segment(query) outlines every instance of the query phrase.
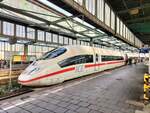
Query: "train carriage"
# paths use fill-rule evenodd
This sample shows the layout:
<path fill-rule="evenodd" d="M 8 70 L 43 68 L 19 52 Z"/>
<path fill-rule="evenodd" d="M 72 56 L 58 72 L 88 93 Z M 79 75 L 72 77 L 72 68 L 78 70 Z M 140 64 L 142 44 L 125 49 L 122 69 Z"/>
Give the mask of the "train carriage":
<path fill-rule="evenodd" d="M 18 81 L 20 84 L 28 86 L 43 86 L 55 84 L 63 82 L 63 81 L 83 76 L 102 71 L 116 67 L 118 67 L 124 65 L 124 54 L 118 51 L 102 49 L 103 48 L 98 48 L 87 46 L 75 46 L 71 45 L 73 46 L 66 46 L 60 47 L 46 53 L 40 58 L 33 62 L 30 66 L 26 68 L 24 72 L 19 76 Z"/>

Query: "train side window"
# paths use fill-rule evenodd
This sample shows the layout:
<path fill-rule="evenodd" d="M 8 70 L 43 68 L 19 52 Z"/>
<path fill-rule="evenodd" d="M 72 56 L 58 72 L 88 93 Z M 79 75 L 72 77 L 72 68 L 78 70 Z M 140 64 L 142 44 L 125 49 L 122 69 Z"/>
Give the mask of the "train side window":
<path fill-rule="evenodd" d="M 78 64 L 91 63 L 93 63 L 93 55 L 77 55 L 79 56 L 75 56 L 65 59 L 64 60 L 59 62 L 58 65 L 61 67 L 65 67 Z"/>
<path fill-rule="evenodd" d="M 118 60 L 122 60 L 125 59 L 121 56 L 114 56 L 102 55 L 101 58 L 102 61 L 111 61 Z"/>

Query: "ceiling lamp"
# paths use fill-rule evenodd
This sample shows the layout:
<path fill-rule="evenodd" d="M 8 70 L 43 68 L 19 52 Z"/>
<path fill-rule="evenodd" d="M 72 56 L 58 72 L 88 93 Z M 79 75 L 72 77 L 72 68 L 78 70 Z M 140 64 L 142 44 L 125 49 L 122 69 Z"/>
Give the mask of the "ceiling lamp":
<path fill-rule="evenodd" d="M 135 9 L 130 9 L 129 12 L 131 15 L 135 15 L 139 13 L 139 9 L 137 8 L 133 8 Z"/>

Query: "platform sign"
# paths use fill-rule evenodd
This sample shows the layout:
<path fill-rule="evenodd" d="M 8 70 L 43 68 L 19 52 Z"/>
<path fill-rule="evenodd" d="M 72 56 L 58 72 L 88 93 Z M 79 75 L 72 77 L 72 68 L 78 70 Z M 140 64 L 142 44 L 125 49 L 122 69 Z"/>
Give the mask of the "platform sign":
<path fill-rule="evenodd" d="M 149 53 L 150 49 L 150 48 L 141 48 L 139 52 L 140 53 Z"/>
<path fill-rule="evenodd" d="M 149 53 L 150 49 L 150 47 L 147 45 L 142 45 L 142 48 L 139 49 L 139 53 Z"/>
<path fill-rule="evenodd" d="M 148 71 L 150 75 L 150 50 L 149 52 L 149 66 L 148 64 L 149 68 Z"/>
<path fill-rule="evenodd" d="M 149 53 L 149 60 L 148 71 L 150 75 L 150 48 L 148 47 L 144 47 L 140 49 L 139 53 L 145 53 L 143 54 Z"/>
<path fill-rule="evenodd" d="M 13 62 L 30 62 L 35 60 L 36 58 L 37 57 L 33 55 L 29 56 L 31 55 L 13 55 Z"/>
<path fill-rule="evenodd" d="M 21 62 L 21 56 L 19 55 L 14 55 L 13 58 L 13 62 Z"/>

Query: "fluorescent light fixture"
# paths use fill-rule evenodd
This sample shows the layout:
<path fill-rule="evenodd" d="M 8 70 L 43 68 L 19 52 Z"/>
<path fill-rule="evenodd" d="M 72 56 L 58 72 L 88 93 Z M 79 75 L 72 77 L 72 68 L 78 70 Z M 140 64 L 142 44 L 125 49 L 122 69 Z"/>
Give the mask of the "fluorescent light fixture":
<path fill-rule="evenodd" d="M 9 38 L 4 37 L 0 37 L 0 41 L 9 41 Z"/>
<path fill-rule="evenodd" d="M 73 19 L 85 25 L 86 26 L 90 27 L 90 28 L 94 29 L 95 27 L 86 22 L 81 19 L 76 17 L 76 18 Z"/>
<path fill-rule="evenodd" d="M 25 44 L 30 42 L 32 41 L 22 40 L 17 40 L 17 43 Z"/>
<path fill-rule="evenodd" d="M 52 3 L 46 0 L 39 0 L 40 2 L 58 11 L 61 13 L 62 13 L 67 16 L 72 16 L 72 14 L 63 9 Z"/>

